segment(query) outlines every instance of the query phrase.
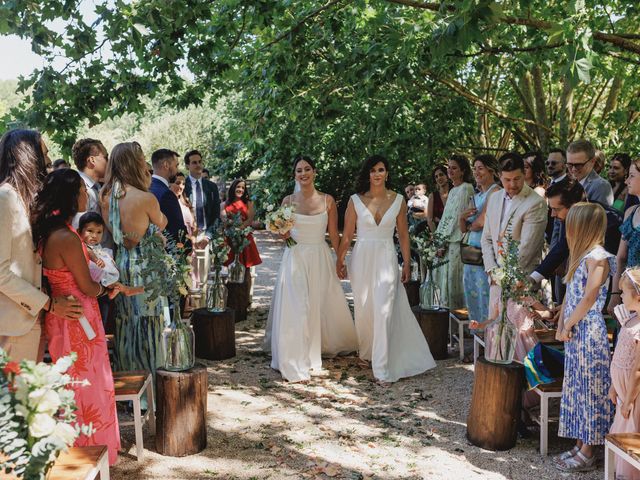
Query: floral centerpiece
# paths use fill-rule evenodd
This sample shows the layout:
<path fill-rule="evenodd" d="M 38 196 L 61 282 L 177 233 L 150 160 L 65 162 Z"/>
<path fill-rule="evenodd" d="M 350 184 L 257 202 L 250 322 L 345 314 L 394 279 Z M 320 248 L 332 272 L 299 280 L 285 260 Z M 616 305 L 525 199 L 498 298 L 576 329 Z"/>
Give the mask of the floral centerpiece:
<path fill-rule="evenodd" d="M 76 408 L 74 392 L 70 387 L 77 385 L 87 385 L 88 381 L 75 381 L 67 372 L 76 358 L 76 354 L 59 358 L 55 364 L 51 365 L 24 360 L 19 363 L 10 361 L 5 351 L 0 348 L 0 452 L 0 476 L 13 474 L 20 478 L 32 480 L 43 480 L 60 452 L 70 447 L 81 434 L 92 435 L 92 425 L 77 425 L 75 413 Z"/>
<path fill-rule="evenodd" d="M 242 216 L 238 213 L 227 217 L 224 224 L 224 234 L 231 251 L 234 255 L 234 261 L 228 266 L 229 272 L 228 281 L 232 283 L 243 283 L 245 279 L 245 274 L 246 268 L 240 260 L 240 255 L 245 248 L 250 244 L 249 236 L 253 230 L 250 226 L 242 227 Z"/>
<path fill-rule="evenodd" d="M 267 229 L 273 233 L 284 235 L 291 231 L 294 225 L 294 206 L 283 206 L 274 210 L 274 205 L 268 205 L 267 208 L 266 223 Z M 286 247 L 293 247 L 297 242 L 289 236 L 286 240 Z"/>
<path fill-rule="evenodd" d="M 420 258 L 421 264 L 424 269 L 424 277 L 422 285 L 420 287 L 420 307 L 427 310 L 436 310 L 440 308 L 440 294 L 439 289 L 434 280 L 433 273 L 436 268 L 448 263 L 448 259 L 443 254 L 448 247 L 448 239 L 437 231 L 433 233 L 427 228 L 419 234 L 412 234 L 411 239 L 415 249 L 418 253 Z"/>
<path fill-rule="evenodd" d="M 520 267 L 519 262 L 519 241 L 514 239 L 507 228 L 507 232 L 498 243 L 498 267 L 491 270 L 491 278 L 501 288 L 500 299 L 500 309 L 498 317 L 487 329 L 487 348 L 485 354 L 486 359 L 495 363 L 511 363 L 514 355 L 518 332 L 514 325 L 509 320 L 507 314 L 508 301 L 512 301 L 520 304 L 524 303 L 525 298 L 537 298 L 537 292 L 532 289 L 528 277 Z"/>
<path fill-rule="evenodd" d="M 209 275 L 207 282 L 206 301 L 206 306 L 209 311 L 216 312 L 223 312 L 226 308 L 227 297 L 228 293 L 220 275 L 223 265 L 227 261 L 230 251 L 230 247 L 225 239 L 223 228 L 217 228 L 209 243 L 211 265 Z"/>

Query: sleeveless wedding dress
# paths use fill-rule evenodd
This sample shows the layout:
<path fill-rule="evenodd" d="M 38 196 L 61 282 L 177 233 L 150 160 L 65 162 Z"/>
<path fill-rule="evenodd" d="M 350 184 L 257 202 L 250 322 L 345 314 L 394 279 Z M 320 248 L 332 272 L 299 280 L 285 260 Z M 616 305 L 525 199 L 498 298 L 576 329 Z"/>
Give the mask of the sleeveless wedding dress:
<path fill-rule="evenodd" d="M 401 282 L 393 236 L 396 224 L 396 218 L 402 205 L 402 198 L 399 194 L 377 225 L 371 212 L 357 194 L 351 197 L 357 216 L 357 239 L 351 255 L 349 270 L 354 299 L 356 329 L 358 337 L 360 358 L 372 362 L 373 373 L 376 379 L 387 382 L 394 382 L 402 378 L 417 375 L 436 366 L 428 345 L 409 304 L 406 292 Z"/>
<path fill-rule="evenodd" d="M 319 370 L 322 366 L 321 355 L 330 356 L 357 351 L 357 341 L 354 324 L 335 269 L 335 264 L 325 239 L 329 214 L 325 211 L 316 215 L 295 214 L 295 224 L 290 235 L 298 244 L 285 249 L 278 274 L 266 329 L 263 348 L 272 354 L 271 367 L 279 371 L 287 381 L 301 381 L 310 379 L 310 370 Z"/>

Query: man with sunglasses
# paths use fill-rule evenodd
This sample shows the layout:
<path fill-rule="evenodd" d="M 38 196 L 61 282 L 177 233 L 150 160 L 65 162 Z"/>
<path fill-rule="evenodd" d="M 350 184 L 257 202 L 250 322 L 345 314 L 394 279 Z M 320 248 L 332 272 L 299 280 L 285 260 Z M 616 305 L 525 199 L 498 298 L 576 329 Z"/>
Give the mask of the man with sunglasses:
<path fill-rule="evenodd" d="M 596 159 L 596 151 L 593 145 L 587 140 L 581 139 L 570 143 L 567 149 L 567 165 L 569 174 L 583 186 L 589 201 L 596 202 L 610 207 L 614 201 L 612 188 L 609 182 L 603 178 L 594 170 L 594 166 Z"/>
<path fill-rule="evenodd" d="M 550 184 L 552 185 L 564 179 L 567 175 L 566 166 L 566 156 L 563 150 L 558 148 L 554 148 L 549 151 L 548 157 L 545 163 L 546 169 L 550 179 Z"/>

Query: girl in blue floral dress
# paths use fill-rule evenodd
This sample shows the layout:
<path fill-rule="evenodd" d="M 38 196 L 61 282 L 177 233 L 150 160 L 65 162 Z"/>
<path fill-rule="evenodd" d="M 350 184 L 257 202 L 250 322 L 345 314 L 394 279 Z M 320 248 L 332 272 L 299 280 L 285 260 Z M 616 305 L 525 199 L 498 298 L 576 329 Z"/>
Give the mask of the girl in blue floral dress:
<path fill-rule="evenodd" d="M 556 458 L 556 466 L 564 472 L 577 472 L 596 469 L 594 445 L 602 445 L 611 425 L 613 414 L 613 407 L 607 396 L 611 383 L 609 367 L 610 359 L 606 325 L 601 313 L 606 299 L 608 278 L 615 270 L 615 258 L 603 248 L 606 223 L 605 210 L 598 204 L 580 202 L 574 205 L 569 211 L 565 224 L 570 254 L 566 278 L 567 290 L 558 327 L 557 339 L 565 342 L 565 364 L 558 436 L 577 439 L 576 447 Z"/>

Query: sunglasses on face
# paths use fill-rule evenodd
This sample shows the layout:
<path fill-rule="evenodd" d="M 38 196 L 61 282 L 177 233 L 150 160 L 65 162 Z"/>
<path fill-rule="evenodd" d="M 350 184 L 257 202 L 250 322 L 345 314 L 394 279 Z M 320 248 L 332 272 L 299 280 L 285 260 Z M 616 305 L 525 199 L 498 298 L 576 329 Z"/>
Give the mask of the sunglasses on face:
<path fill-rule="evenodd" d="M 587 162 L 579 163 L 567 163 L 567 167 L 570 169 L 572 168 L 577 170 L 581 170 L 590 160 L 585 161 Z"/>
<path fill-rule="evenodd" d="M 547 161 L 546 164 L 548 166 L 554 166 L 558 164 L 560 162 L 556 161 Z"/>

